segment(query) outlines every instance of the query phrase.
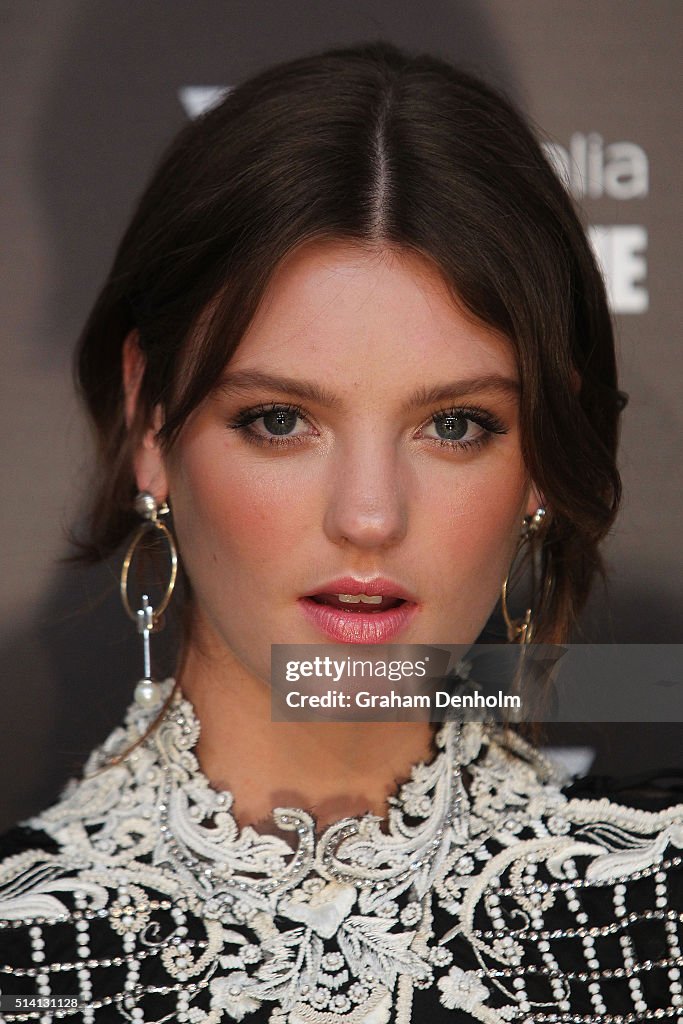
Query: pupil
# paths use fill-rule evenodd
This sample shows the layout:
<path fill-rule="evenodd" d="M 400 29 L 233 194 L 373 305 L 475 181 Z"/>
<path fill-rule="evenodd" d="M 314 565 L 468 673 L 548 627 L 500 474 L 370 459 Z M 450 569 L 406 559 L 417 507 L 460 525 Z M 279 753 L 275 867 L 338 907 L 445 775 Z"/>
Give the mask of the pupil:
<path fill-rule="evenodd" d="M 460 415 L 442 415 L 434 419 L 434 424 L 440 437 L 449 440 L 459 440 L 466 434 L 467 430 L 466 426 L 467 422 L 466 418 Z"/>
<path fill-rule="evenodd" d="M 273 434 L 284 435 L 290 433 L 294 427 L 297 418 L 297 414 L 289 410 L 279 409 L 281 410 L 272 410 L 265 414 L 263 418 L 267 430 Z"/>

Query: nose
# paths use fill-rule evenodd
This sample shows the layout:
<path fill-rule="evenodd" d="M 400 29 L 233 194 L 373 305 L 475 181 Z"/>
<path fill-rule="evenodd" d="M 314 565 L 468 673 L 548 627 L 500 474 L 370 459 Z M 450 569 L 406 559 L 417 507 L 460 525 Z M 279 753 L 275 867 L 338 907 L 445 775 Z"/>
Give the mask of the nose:
<path fill-rule="evenodd" d="M 404 483 L 396 452 L 389 443 L 383 450 L 369 443 L 366 438 L 348 449 L 334 461 L 334 474 L 324 515 L 324 532 L 334 544 L 346 543 L 363 550 L 388 548 L 400 542 L 406 535 L 408 523 L 408 513 Z"/>

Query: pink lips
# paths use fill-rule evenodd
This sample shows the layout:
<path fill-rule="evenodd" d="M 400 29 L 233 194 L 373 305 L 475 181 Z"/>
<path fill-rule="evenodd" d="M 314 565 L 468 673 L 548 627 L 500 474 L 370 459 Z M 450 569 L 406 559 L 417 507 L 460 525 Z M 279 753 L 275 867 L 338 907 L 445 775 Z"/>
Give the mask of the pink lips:
<path fill-rule="evenodd" d="M 311 594 L 299 599 L 299 604 L 308 620 L 333 641 L 343 643 L 376 644 L 389 642 L 405 629 L 418 611 L 418 605 L 414 596 L 396 582 L 382 578 L 364 581 L 349 577 L 332 580 L 320 587 Z M 374 610 L 372 605 L 351 606 L 348 610 L 314 600 L 315 595 L 362 594 L 369 596 L 379 595 L 388 599 L 397 599 L 402 603 L 384 610 Z"/>

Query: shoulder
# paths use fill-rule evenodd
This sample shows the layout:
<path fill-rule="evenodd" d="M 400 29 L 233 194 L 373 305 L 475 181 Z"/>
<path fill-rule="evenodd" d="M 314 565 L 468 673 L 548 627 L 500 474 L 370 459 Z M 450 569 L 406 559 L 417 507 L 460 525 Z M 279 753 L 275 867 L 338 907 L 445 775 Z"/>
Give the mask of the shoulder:
<path fill-rule="evenodd" d="M 476 954 L 469 977 L 462 978 L 462 968 L 452 968 L 442 986 L 453 1003 L 457 986 L 476 983 L 477 996 L 486 1007 L 497 1004 L 503 1014 L 544 1004 L 565 1014 L 580 1013 L 575 1019 L 592 1020 L 591 1014 L 626 1014 L 625 1021 L 675 1014 L 682 998 L 678 972 L 681 955 L 679 926 L 683 916 L 683 804 L 649 809 L 618 802 L 606 795 L 576 796 L 531 747 L 514 741 L 510 745 L 493 740 L 471 770 L 470 819 L 463 828 L 467 836 L 451 854 L 447 868 L 436 887 L 443 929 L 450 923 L 454 945 L 464 941 Z"/>
<path fill-rule="evenodd" d="M 584 776 L 571 781 L 562 790 L 568 798 L 599 799 L 605 797 L 616 804 L 643 810 L 656 811 L 683 806 L 683 770 L 677 776 L 669 772 L 659 772 L 655 771 L 640 776 L 624 777 L 615 777 L 593 774 Z"/>
<path fill-rule="evenodd" d="M 188 979 L 182 961 L 192 948 L 202 964 L 215 958 L 219 947 L 214 923 L 205 924 L 190 908 L 182 880 L 159 855 L 160 840 L 157 792 L 150 777 L 155 765 L 142 749 L 122 763 L 100 771 L 106 752 L 98 749 L 89 763 L 92 773 L 71 782 L 57 803 L 0 836 L 0 990 L 4 996 L 22 996 L 34 1001 L 61 994 L 65 1000 L 61 1016 L 84 1023 L 128 1019 L 144 994 L 145 1020 L 169 1020 L 180 1007 L 178 991 Z M 110 746 L 117 748 L 131 738 L 128 731 L 117 731 Z M 40 1019 L 35 1010 L 14 1020 Z M 72 998 L 78 997 L 79 1008 L 72 1008 Z"/>
<path fill-rule="evenodd" d="M 58 844 L 42 830 L 23 824 L 19 824 L 0 834 L 0 863 L 4 863 L 15 856 L 33 851 L 37 852 L 54 853 L 58 848 Z"/>
<path fill-rule="evenodd" d="M 0 964 L 13 953 L 21 958 L 25 943 L 20 937 L 27 928 L 27 936 L 41 943 L 44 929 L 56 930 L 66 948 L 70 943 L 75 957 L 79 944 L 77 934 L 89 920 L 96 921 L 99 933 L 107 921 L 112 932 L 107 941 L 113 949 L 116 945 L 116 924 L 131 892 L 151 911 L 171 908 L 169 875 L 154 867 L 152 854 L 159 840 L 157 813 L 159 767 L 149 743 L 123 756 L 142 737 L 151 717 L 131 706 L 124 724 L 114 729 L 105 742 L 92 751 L 80 778 L 70 780 L 54 804 L 0 835 Z M 41 961 L 40 946 L 33 949 L 35 964 Z"/>
<path fill-rule="evenodd" d="M 600 860 L 601 870 L 607 872 L 608 863 L 616 874 L 623 874 L 630 863 L 635 870 L 648 859 L 655 863 L 667 848 L 680 851 L 683 846 L 683 803 L 677 802 L 675 790 L 666 790 L 640 780 L 621 785 L 612 780 L 590 778 L 573 781 L 531 746 L 515 737 L 494 736 L 485 748 L 485 754 L 473 764 L 470 792 L 471 827 L 476 832 L 494 837 L 508 851 L 526 855 L 554 852 L 582 844 L 584 858 L 614 856 L 614 860 Z M 596 879 L 599 870 L 594 865 L 588 874 Z"/>

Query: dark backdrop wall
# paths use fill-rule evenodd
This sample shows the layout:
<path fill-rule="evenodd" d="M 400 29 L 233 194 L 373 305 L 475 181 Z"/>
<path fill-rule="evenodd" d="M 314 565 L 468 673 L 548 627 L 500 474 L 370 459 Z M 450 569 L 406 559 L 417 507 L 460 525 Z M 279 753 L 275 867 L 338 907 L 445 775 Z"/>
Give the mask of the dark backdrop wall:
<path fill-rule="evenodd" d="M 76 520 L 88 487 L 88 450 L 84 426 L 71 391 L 70 352 L 134 202 L 169 137 L 221 87 L 227 87 L 270 63 L 330 46 L 383 37 L 410 48 L 429 50 L 461 63 L 507 89 L 541 127 L 554 158 L 582 209 L 604 266 L 617 323 L 622 387 L 631 394 L 623 425 L 624 512 L 605 548 L 611 576 L 609 593 L 597 592 L 585 616 L 586 630 L 597 639 L 627 642 L 682 642 L 681 441 L 683 404 L 677 312 L 681 239 L 679 169 L 681 5 L 677 0 L 485 0 L 423 0 L 398 4 L 385 0 L 314 3 L 290 0 L 56 0 L 44 4 L 2 2 L 0 84 L 4 111 L 1 205 L 3 247 L 1 360 L 2 553 L 0 638 L 3 698 L 0 733 L 3 767 L 1 819 L 5 825 L 53 799 L 65 779 L 118 720 L 139 674 L 137 642 L 117 602 L 115 565 L 83 572 L 59 563 L 68 550 L 65 529 Z M 597 770 L 628 771 L 680 760 L 680 725 L 566 729 L 551 740 L 595 747 Z"/>

